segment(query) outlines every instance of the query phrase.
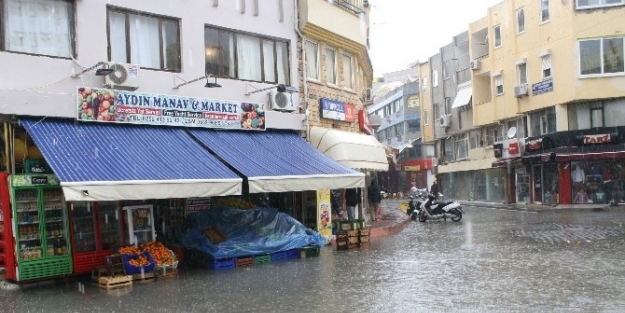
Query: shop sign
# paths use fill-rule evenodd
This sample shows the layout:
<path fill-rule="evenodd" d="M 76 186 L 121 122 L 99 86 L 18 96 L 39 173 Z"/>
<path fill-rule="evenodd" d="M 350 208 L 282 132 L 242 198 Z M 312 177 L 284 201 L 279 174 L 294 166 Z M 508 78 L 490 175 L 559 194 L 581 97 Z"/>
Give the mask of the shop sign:
<path fill-rule="evenodd" d="M 158 94 L 138 93 L 100 88 L 79 87 L 77 95 L 77 120 L 116 123 L 147 124 L 153 125 L 232 129 L 264 130 L 266 125 L 265 118 L 264 105 L 253 103 L 219 100 Z"/>
<path fill-rule="evenodd" d="M 211 209 L 211 198 L 209 197 L 194 197 L 192 198 L 188 198 L 187 201 L 187 209 L 188 213 L 194 213 Z"/>
<path fill-rule="evenodd" d="M 330 189 L 324 189 L 320 190 L 317 190 L 317 209 L 318 215 L 317 222 L 317 231 L 323 236 L 328 237 L 332 235 L 331 214 L 331 202 Z"/>
<path fill-rule="evenodd" d="M 610 134 L 600 134 L 598 135 L 584 135 L 583 138 L 583 143 L 586 144 L 594 144 L 611 143 L 611 138 Z"/>
<path fill-rule="evenodd" d="M 549 79 L 533 84 L 532 85 L 532 95 L 535 95 L 534 96 L 550 92 L 554 91 L 553 90 L 553 80 L 554 79 L 550 78 Z"/>
<path fill-rule="evenodd" d="M 342 121 L 349 122 L 354 122 L 355 118 L 355 112 L 354 105 L 341 102 L 324 98 L 320 99 L 321 115 L 322 118 Z"/>
<path fill-rule="evenodd" d="M 52 174 L 38 174 L 34 175 L 26 174 L 16 174 L 10 176 L 11 181 L 11 185 L 15 187 L 25 186 L 42 185 L 59 185 L 58 177 Z"/>
<path fill-rule="evenodd" d="M 513 139 L 508 139 L 503 142 L 502 158 L 506 159 L 510 158 L 519 157 L 520 155 L 519 142 L 517 138 L 511 138 Z"/>
<path fill-rule="evenodd" d="M 526 149 L 531 151 L 538 150 L 542 148 L 542 138 L 541 138 L 530 141 L 529 140 L 526 144 Z"/>
<path fill-rule="evenodd" d="M 370 135 L 374 135 L 375 131 L 369 119 L 369 116 L 365 110 L 361 109 L 358 113 L 359 125 L 359 129 L 364 133 Z"/>
<path fill-rule="evenodd" d="M 419 171 L 421 170 L 421 166 L 420 165 L 416 165 L 414 166 L 404 166 L 404 171 Z"/>
<path fill-rule="evenodd" d="M 48 177 L 46 176 L 31 176 L 31 184 L 34 185 L 44 185 L 48 184 Z"/>

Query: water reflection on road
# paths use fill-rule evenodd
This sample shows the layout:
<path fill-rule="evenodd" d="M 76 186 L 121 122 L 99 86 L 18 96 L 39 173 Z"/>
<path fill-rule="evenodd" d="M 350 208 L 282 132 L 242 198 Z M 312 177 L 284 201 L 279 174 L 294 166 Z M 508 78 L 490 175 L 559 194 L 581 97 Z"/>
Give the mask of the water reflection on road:
<path fill-rule="evenodd" d="M 320 257 L 215 272 L 206 270 L 188 271 L 176 279 L 136 285 L 126 292 L 106 292 L 88 285 L 84 294 L 78 293 L 74 285 L 52 288 L 44 286 L 18 292 L 0 292 L 0 307 L 7 312 L 135 312 L 377 312 L 466 311 L 473 312 L 496 311 L 622 311 L 625 307 L 625 252 L 623 248 L 625 241 L 625 213 L 530 213 L 511 211 L 468 208 L 461 223 L 446 222 L 413 223 L 397 235 L 372 241 L 370 248 L 341 251 L 323 248 Z"/>

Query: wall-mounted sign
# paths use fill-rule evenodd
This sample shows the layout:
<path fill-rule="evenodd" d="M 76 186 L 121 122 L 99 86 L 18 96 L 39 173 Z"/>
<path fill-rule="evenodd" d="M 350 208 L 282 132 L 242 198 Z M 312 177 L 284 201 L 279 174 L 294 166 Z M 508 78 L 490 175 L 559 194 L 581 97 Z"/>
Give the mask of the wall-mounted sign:
<path fill-rule="evenodd" d="M 264 106 L 260 104 L 221 100 L 214 100 L 170 95 L 139 93 L 99 88 L 79 87 L 77 97 L 77 121 L 92 121 L 116 123 L 146 124 L 155 125 L 234 129 L 265 130 L 265 117 Z"/>
<path fill-rule="evenodd" d="M 532 85 L 532 95 L 535 95 L 534 96 L 550 92 L 554 91 L 553 90 L 553 80 L 554 79 L 550 78 L 549 79 L 533 84 Z"/>
<path fill-rule="evenodd" d="M 584 135 L 583 138 L 583 143 L 586 144 L 594 144 L 611 143 L 611 135 L 609 134 L 599 134 L 597 135 Z"/>
<path fill-rule="evenodd" d="M 541 138 L 526 142 L 526 150 L 534 151 L 536 150 L 540 150 L 542 147 L 542 138 Z"/>
<path fill-rule="evenodd" d="M 417 165 L 413 166 L 404 166 L 404 171 L 419 171 L 421 170 L 421 166 Z"/>
<path fill-rule="evenodd" d="M 321 116 L 322 118 L 336 120 L 348 122 L 354 122 L 355 118 L 355 112 L 354 105 L 341 102 L 324 98 L 320 99 Z"/>
<path fill-rule="evenodd" d="M 411 159 L 406 161 L 402 163 L 405 172 L 406 171 L 418 171 L 432 169 L 434 164 L 433 165 L 433 161 L 432 157 L 427 159 Z"/>
<path fill-rule="evenodd" d="M 375 131 L 369 119 L 369 117 L 366 111 L 362 109 L 358 111 L 359 127 L 359 129 L 364 133 L 370 135 L 374 135 Z M 390 142 L 390 137 L 389 139 L 389 144 Z"/>
<path fill-rule="evenodd" d="M 187 209 L 188 213 L 194 213 L 206 210 L 210 210 L 211 208 L 211 198 L 209 197 L 194 197 L 192 198 L 188 198 L 187 201 Z"/>

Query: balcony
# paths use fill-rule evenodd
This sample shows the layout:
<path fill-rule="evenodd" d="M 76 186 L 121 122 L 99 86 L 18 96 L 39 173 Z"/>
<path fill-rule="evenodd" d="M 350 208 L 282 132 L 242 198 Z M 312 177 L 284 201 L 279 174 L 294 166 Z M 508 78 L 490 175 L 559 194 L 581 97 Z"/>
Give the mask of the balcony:
<path fill-rule="evenodd" d="M 326 0 L 300 0 L 299 5 L 300 19 L 299 24 L 300 30 L 306 35 L 313 38 L 319 38 L 327 40 L 331 44 L 337 46 L 344 46 L 346 50 L 357 51 L 367 46 L 367 30 L 361 28 L 367 26 L 361 20 L 364 16 L 365 1 L 351 0 L 336 0 L 330 2 Z"/>

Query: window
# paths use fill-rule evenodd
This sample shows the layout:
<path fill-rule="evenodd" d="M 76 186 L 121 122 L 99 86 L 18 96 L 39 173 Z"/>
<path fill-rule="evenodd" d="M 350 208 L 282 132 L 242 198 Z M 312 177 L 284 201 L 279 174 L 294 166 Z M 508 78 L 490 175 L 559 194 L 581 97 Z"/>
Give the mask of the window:
<path fill-rule="evenodd" d="M 530 128 L 531 132 L 530 136 L 540 136 L 542 135 L 556 132 L 556 121 L 555 108 L 552 107 L 546 110 L 541 111 L 530 114 Z"/>
<path fill-rule="evenodd" d="M 334 49 L 330 48 L 326 48 L 325 57 L 325 71 L 326 79 L 327 83 L 333 85 L 337 85 L 336 64 L 336 52 Z"/>
<path fill-rule="evenodd" d="M 319 75 L 318 52 L 318 44 L 314 42 L 310 41 L 306 41 L 305 47 L 306 59 L 306 65 L 307 77 L 314 80 L 319 80 Z"/>
<path fill-rule="evenodd" d="M 344 87 L 348 89 L 353 89 L 353 79 L 354 81 L 353 72 L 353 68 L 352 57 L 349 55 L 345 54 L 344 53 L 342 57 L 343 61 L 343 75 Z"/>
<path fill-rule="evenodd" d="M 492 146 L 495 142 L 499 142 L 503 141 L 503 127 L 500 125 L 492 125 L 494 126 L 489 126 L 487 129 L 487 142 L 488 146 Z"/>
<path fill-rule="evenodd" d="M 445 61 L 443 64 L 443 76 L 444 80 L 449 79 L 449 65 L 450 67 L 449 61 Z"/>
<path fill-rule="evenodd" d="M 433 87 L 437 87 L 438 85 L 438 72 L 436 69 L 432 71 L 432 85 Z"/>
<path fill-rule="evenodd" d="M 551 55 L 549 54 L 542 56 L 542 79 L 545 80 L 552 77 L 552 76 L 551 67 L 552 69 L 551 60 Z"/>
<path fill-rule="evenodd" d="M 286 84 L 290 84 L 288 46 L 287 42 L 273 39 L 260 37 L 252 34 L 244 34 L 207 26 L 205 29 L 206 73 L 221 77 L 226 77 L 252 81 Z"/>
<path fill-rule="evenodd" d="M 520 34 L 525 32 L 525 23 L 524 12 L 524 8 L 519 8 L 516 13 L 517 19 L 517 33 Z"/>
<path fill-rule="evenodd" d="M 429 119 L 428 110 L 426 109 L 424 109 L 424 123 L 425 125 L 429 125 Z"/>
<path fill-rule="evenodd" d="M 74 23 L 73 18 L 73 1 L 65 0 L 52 0 L 48 1 L 32 0 L 6 0 L 0 1 L 3 5 L 0 10 L 4 10 L 5 15 L 0 18 L 0 28 L 4 27 L 3 37 L 1 41 L 4 45 L 4 49 L 8 51 L 68 58 L 73 56 Z"/>
<path fill-rule="evenodd" d="M 433 116 L 434 120 L 438 120 L 441 115 L 440 108 L 439 109 L 439 104 L 434 104 L 433 107 Z"/>
<path fill-rule="evenodd" d="M 455 159 L 454 146 L 455 142 L 454 138 L 450 138 L 446 140 L 444 140 L 444 149 L 445 161 L 447 162 L 454 161 Z"/>
<path fill-rule="evenodd" d="M 502 43 L 501 33 L 501 29 L 500 25 L 496 25 L 495 27 L 494 25 L 494 38 L 495 48 L 501 47 Z"/>
<path fill-rule="evenodd" d="M 613 37 L 611 38 L 604 38 L 579 41 L 580 69 L 580 73 L 582 76 L 587 75 L 597 75 L 617 73 L 624 73 L 624 37 Z"/>
<path fill-rule="evenodd" d="M 577 9 L 587 9 L 603 7 L 616 6 L 625 4 L 625 0 L 577 0 L 576 5 Z"/>
<path fill-rule="evenodd" d="M 179 19 L 125 10 L 118 8 L 110 8 L 108 13 L 109 41 L 110 52 L 109 59 L 114 62 L 130 63 L 137 64 L 143 68 L 156 69 L 179 72 L 181 68 L 180 39 Z"/>
<path fill-rule="evenodd" d="M 540 13 L 541 23 L 545 23 L 545 22 L 549 21 L 550 17 L 550 10 L 549 5 L 550 7 L 550 1 L 548 0 L 539 0 L 540 2 L 540 6 L 541 10 Z"/>
<path fill-rule="evenodd" d="M 502 75 L 498 75 L 494 77 L 495 79 L 495 83 L 496 95 L 503 95 L 504 93 L 504 86 L 503 77 Z"/>
<path fill-rule="evenodd" d="M 470 149 L 472 149 L 479 148 L 483 146 L 482 136 L 481 134 L 481 130 L 477 129 L 479 130 L 471 130 L 470 133 Z"/>
<path fill-rule="evenodd" d="M 446 98 L 445 99 L 445 113 L 450 113 L 451 111 L 451 102 L 449 97 L 448 97 Z"/>
<path fill-rule="evenodd" d="M 527 64 L 524 62 L 517 64 L 517 71 L 518 85 L 528 84 L 527 83 Z"/>
<path fill-rule="evenodd" d="M 456 142 L 457 150 L 457 159 L 460 160 L 468 158 L 468 140 L 466 137 L 460 139 Z"/>
<path fill-rule="evenodd" d="M 423 80 L 422 89 L 424 94 L 427 93 L 427 77 L 423 77 L 422 80 Z"/>
<path fill-rule="evenodd" d="M 601 107 L 597 108 L 592 108 L 590 111 L 591 124 L 591 128 L 604 127 L 604 118 L 603 109 L 604 108 Z"/>

